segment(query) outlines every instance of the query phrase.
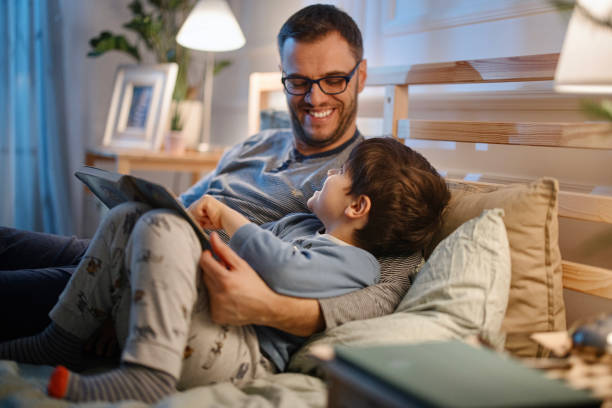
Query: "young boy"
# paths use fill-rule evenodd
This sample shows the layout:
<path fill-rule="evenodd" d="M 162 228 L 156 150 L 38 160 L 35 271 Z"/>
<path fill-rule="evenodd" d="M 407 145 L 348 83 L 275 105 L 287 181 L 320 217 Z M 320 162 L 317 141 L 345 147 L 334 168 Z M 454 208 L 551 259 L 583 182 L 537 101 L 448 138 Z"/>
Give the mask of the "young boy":
<path fill-rule="evenodd" d="M 123 351 L 120 368 L 95 376 L 79 376 L 60 366 L 54 371 L 49 384 L 50 395 L 75 401 L 136 399 L 152 403 L 177 390 L 227 380 L 240 384 L 257 377 L 284 370 L 290 355 L 306 340 L 265 326 L 222 326 L 212 322 L 208 312 L 206 291 L 196 267 L 202 250 L 193 232 L 191 242 L 152 239 L 153 235 L 171 237 L 173 228 L 192 228 L 177 215 L 163 211 L 152 211 L 141 204 L 131 203 L 113 208 L 98 230 L 84 258 L 51 314 L 52 322 L 40 335 L 0 344 L 0 357 L 28 363 L 63 364 L 76 371 L 83 368 L 81 350 L 86 340 L 109 315 L 113 317 Z M 379 266 L 374 257 L 410 253 L 425 246 L 431 239 L 441 223 L 441 214 L 450 196 L 443 179 L 420 154 L 390 138 L 366 140 L 354 149 L 342 169 L 330 171 L 322 189 L 309 198 L 308 205 L 316 217 L 308 214 L 293 214 L 261 227 L 252 224 L 240 214 L 207 195 L 188 208 L 204 228 L 223 229 L 231 237 L 230 246 L 256 270 L 270 287 L 280 293 L 305 297 L 337 296 L 373 284 L 378 280 Z M 193 267 L 177 270 L 164 270 L 164 258 L 185 256 Z"/>

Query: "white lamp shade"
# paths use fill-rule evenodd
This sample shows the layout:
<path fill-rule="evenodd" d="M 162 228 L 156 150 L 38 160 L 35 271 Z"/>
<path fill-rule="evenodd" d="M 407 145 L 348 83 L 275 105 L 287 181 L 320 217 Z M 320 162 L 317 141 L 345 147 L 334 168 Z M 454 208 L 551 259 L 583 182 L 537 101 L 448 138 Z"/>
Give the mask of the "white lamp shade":
<path fill-rule="evenodd" d="M 579 93 L 612 94 L 612 28 L 595 22 L 583 13 L 577 6 L 569 23 L 555 75 L 555 90 L 559 92 Z M 592 15 L 604 21 L 608 21 L 612 15 L 612 0 L 579 0 L 580 5 L 586 9 Z"/>
<path fill-rule="evenodd" d="M 200 0 L 195 6 L 180 29 L 177 36 L 177 42 L 181 45 L 187 48 L 204 51 L 228 51 L 240 48 L 245 44 L 245 38 L 231 10 L 225 0 Z"/>

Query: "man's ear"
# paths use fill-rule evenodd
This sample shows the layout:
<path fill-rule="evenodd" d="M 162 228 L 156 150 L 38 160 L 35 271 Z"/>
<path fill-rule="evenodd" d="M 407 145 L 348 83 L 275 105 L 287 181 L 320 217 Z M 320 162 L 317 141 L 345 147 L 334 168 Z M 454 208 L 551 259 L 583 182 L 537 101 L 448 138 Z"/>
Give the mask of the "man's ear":
<path fill-rule="evenodd" d="M 362 194 L 357 197 L 351 201 L 350 205 L 345 209 L 345 214 L 348 218 L 353 219 L 358 219 L 363 217 L 367 217 L 371 208 L 371 202 L 370 198 L 366 195 Z"/>
<path fill-rule="evenodd" d="M 363 59 L 360 64 L 358 69 L 359 81 L 359 87 L 358 92 L 361 92 L 364 88 L 366 83 L 367 75 L 367 60 Z"/>

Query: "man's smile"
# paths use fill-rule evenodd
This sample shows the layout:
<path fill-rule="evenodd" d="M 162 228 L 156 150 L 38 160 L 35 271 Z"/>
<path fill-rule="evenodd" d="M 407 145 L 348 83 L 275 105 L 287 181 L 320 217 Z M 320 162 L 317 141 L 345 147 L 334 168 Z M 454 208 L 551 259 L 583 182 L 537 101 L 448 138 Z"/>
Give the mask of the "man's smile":
<path fill-rule="evenodd" d="M 325 118 L 331 115 L 334 109 L 329 108 L 331 109 L 320 110 L 308 109 L 307 112 L 309 115 L 314 117 L 315 118 L 320 119 Z"/>

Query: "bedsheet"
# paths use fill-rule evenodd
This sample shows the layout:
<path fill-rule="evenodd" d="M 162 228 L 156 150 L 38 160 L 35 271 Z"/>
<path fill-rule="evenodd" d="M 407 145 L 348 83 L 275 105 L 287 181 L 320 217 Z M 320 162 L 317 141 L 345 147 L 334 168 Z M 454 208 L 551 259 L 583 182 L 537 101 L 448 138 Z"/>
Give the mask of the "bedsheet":
<path fill-rule="evenodd" d="M 285 408 L 315 408 L 327 406 L 327 393 L 325 383 L 316 377 L 295 373 L 283 373 L 255 380 L 239 388 L 228 382 L 196 388 L 174 394 L 156 403 L 152 407 L 213 407 L 217 408 L 232 407 L 266 408 L 270 407 Z M 54 367 L 19 364 L 12 361 L 0 361 L 0 407 L 30 407 L 53 408 L 72 407 L 76 405 L 51 398 L 46 395 L 46 383 Z M 84 407 L 108 408 L 115 407 L 128 408 L 145 407 L 150 405 L 133 401 L 126 401 L 117 403 L 96 402 L 77 404 Z"/>

